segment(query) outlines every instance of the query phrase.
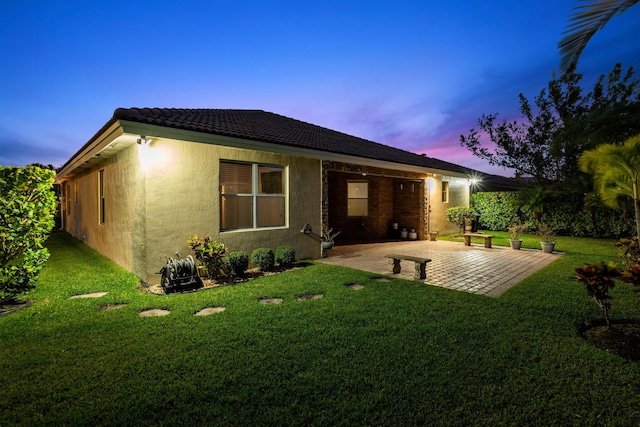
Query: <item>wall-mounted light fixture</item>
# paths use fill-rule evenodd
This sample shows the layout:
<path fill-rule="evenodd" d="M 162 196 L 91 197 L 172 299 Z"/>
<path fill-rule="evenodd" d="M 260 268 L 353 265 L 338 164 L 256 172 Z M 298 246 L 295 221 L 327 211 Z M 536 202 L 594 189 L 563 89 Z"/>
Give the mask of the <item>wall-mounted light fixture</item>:
<path fill-rule="evenodd" d="M 150 143 L 151 141 L 151 139 L 146 137 L 147 136 L 141 135 L 140 138 L 137 139 L 137 143 L 140 145 L 146 145 Z"/>

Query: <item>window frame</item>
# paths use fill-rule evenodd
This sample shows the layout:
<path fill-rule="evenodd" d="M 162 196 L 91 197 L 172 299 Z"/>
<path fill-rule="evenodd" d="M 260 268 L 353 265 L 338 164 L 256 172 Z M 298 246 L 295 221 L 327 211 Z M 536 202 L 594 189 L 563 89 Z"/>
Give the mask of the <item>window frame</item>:
<path fill-rule="evenodd" d="M 362 217 L 369 217 L 369 180 L 347 180 L 347 217 L 353 218 Z M 366 193 L 367 193 L 366 197 L 349 197 L 349 188 L 350 184 L 366 184 Z M 351 200 L 366 200 L 366 214 L 362 215 L 362 214 L 350 214 L 351 208 Z"/>
<path fill-rule="evenodd" d="M 67 215 L 71 215 L 71 210 L 72 212 L 71 205 L 72 207 L 71 190 L 71 186 L 69 182 L 67 182 L 65 187 L 66 207 L 66 213 Z"/>
<path fill-rule="evenodd" d="M 104 169 L 98 170 L 98 221 L 99 225 L 105 225 L 106 221 L 106 199 L 105 195 L 104 174 Z"/>
<path fill-rule="evenodd" d="M 221 159 L 219 163 L 219 170 L 221 170 L 223 164 L 240 165 L 246 165 L 251 166 L 251 193 L 222 193 L 221 173 L 219 175 L 218 190 L 219 194 L 220 208 L 219 228 L 221 232 L 255 231 L 260 230 L 288 228 L 289 224 L 289 188 L 288 183 L 289 179 L 288 166 L 274 164 L 234 161 Z M 251 226 L 247 227 L 243 226 L 231 228 L 229 227 L 223 227 L 223 200 L 225 196 L 228 197 L 236 197 L 251 198 Z M 283 204 L 282 208 L 283 220 L 281 225 L 259 225 L 260 220 L 259 209 L 260 202 L 270 198 L 275 199 L 281 199 Z M 268 193 L 260 192 L 260 167 L 279 169 L 282 179 L 282 193 Z"/>
<path fill-rule="evenodd" d="M 449 203 L 450 197 L 450 192 L 449 194 L 450 189 L 448 181 L 442 181 L 442 203 Z"/>

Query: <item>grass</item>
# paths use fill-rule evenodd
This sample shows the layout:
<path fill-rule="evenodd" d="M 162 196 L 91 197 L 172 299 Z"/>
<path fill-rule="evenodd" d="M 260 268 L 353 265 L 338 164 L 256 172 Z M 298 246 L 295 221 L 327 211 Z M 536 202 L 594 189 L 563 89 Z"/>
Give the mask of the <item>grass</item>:
<path fill-rule="evenodd" d="M 610 242 L 591 239 L 558 238 L 557 247 L 567 254 L 496 299 L 395 279 L 388 283 L 375 282 L 373 274 L 340 267 L 308 263 L 305 268 L 240 284 L 187 294 L 163 296 L 145 295 L 136 289 L 137 279 L 66 234 L 54 234 L 47 243 L 52 255 L 35 290 L 27 296 L 34 302 L 29 308 L 0 318 L 0 411 L 3 425 L 403 425 L 636 425 L 640 416 L 640 365 L 592 347 L 579 336 L 578 325 L 586 318 L 599 318 L 598 308 L 586 299 L 584 290 L 575 282 L 573 269 L 586 263 L 617 258 Z M 613 318 L 638 318 L 637 294 L 622 286 L 614 289 Z M 149 307 L 172 310 L 167 317 L 141 318 L 136 313 Z M 193 316 L 199 309 L 225 305 L 225 312 L 206 317 Z M 109 290 L 103 298 L 67 300 L 70 295 Z M 259 305 L 260 297 L 283 297 L 283 305 Z M 298 302 L 296 296 L 323 293 L 324 299 Z M 103 305 L 129 303 L 119 310 L 98 311 Z M 361 291 L 351 291 L 345 286 L 354 282 L 365 286 Z"/>

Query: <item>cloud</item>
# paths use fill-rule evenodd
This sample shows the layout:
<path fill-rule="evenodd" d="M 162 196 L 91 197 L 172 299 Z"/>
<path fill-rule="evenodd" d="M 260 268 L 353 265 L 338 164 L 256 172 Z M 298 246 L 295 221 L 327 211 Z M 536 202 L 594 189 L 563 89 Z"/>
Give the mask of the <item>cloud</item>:
<path fill-rule="evenodd" d="M 28 164 L 35 163 L 52 164 L 57 167 L 61 165 L 69 159 L 72 153 L 58 146 L 54 146 L 44 141 L 32 139 L 28 137 L 13 134 L 4 130 L 0 130 L 0 165 L 11 166 L 24 166 Z M 52 140 L 60 140 L 53 137 Z"/>

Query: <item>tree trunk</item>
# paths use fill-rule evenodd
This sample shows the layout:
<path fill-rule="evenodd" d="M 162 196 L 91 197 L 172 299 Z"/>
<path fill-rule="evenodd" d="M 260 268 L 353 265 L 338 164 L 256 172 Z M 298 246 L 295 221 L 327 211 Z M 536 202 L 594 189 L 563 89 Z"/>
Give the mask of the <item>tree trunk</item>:
<path fill-rule="evenodd" d="M 638 238 L 638 242 L 640 242 L 640 199 L 638 198 L 634 198 L 635 221 L 636 229 L 636 234 Z"/>

